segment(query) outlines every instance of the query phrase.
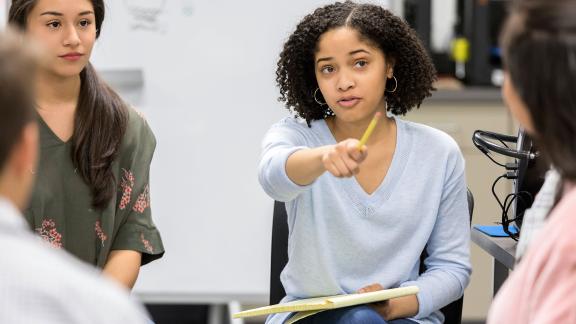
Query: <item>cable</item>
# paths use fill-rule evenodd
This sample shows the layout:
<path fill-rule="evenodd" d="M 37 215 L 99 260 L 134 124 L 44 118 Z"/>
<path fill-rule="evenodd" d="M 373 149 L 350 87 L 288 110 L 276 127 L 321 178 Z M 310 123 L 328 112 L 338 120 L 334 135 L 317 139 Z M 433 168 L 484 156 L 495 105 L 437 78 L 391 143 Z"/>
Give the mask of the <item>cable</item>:
<path fill-rule="evenodd" d="M 504 206 L 503 204 L 498 197 L 495 191 L 495 187 L 499 180 L 507 176 L 504 174 L 500 176 L 496 178 L 496 179 L 493 183 L 492 188 L 491 186 L 492 193 L 502 210 L 504 210 Z"/>
<path fill-rule="evenodd" d="M 526 191 L 522 191 L 517 193 L 511 193 L 507 195 L 504 201 L 504 205 L 505 207 L 502 211 L 502 224 L 504 232 L 510 236 L 513 239 L 517 241 L 519 238 L 519 233 L 513 233 L 509 230 L 509 226 L 514 222 L 516 223 L 516 227 L 519 229 L 520 223 L 523 219 L 526 208 L 519 214 L 517 209 L 515 218 L 509 219 L 508 213 L 514 202 L 517 201 L 525 206 L 529 206 L 533 201 L 533 196 L 530 192 Z M 527 199 L 526 199 L 522 196 L 527 196 Z M 518 208 L 518 203 L 516 205 Z"/>
<path fill-rule="evenodd" d="M 518 206 L 520 202 L 524 206 L 530 206 L 533 201 L 533 196 L 530 192 L 526 191 L 522 191 L 517 193 L 511 193 L 506 196 L 503 202 L 496 193 L 495 188 L 498 182 L 503 178 L 511 179 L 515 179 L 515 177 L 511 177 L 509 172 L 508 172 L 496 178 L 492 185 L 491 189 L 492 193 L 500 207 L 502 212 L 501 217 L 501 224 L 505 233 L 515 240 L 519 240 L 519 233 L 512 233 L 508 227 L 514 222 L 516 222 L 518 228 L 519 223 L 523 218 L 525 209 L 519 214 L 517 209 L 515 218 L 510 219 L 508 215 L 515 201 L 519 202 L 515 205 Z"/>
<path fill-rule="evenodd" d="M 499 139 L 499 140 L 506 148 L 510 148 L 509 147 L 503 140 Z"/>
<path fill-rule="evenodd" d="M 514 193 L 510 193 L 506 198 L 507 201 L 510 197 L 512 197 L 506 206 L 507 207 L 503 210 L 502 217 L 502 224 L 504 232 L 510 236 L 513 239 L 517 241 L 519 238 L 519 234 L 517 233 L 512 233 L 509 228 L 510 224 L 515 221 L 516 221 L 517 217 L 512 219 L 508 219 L 508 213 L 513 203 L 519 195 Z"/>
<path fill-rule="evenodd" d="M 505 168 L 506 166 L 503 164 L 499 162 L 498 162 L 492 158 L 489 154 L 490 153 L 483 152 L 482 150 L 482 153 L 488 157 L 492 162 L 500 166 Z"/>

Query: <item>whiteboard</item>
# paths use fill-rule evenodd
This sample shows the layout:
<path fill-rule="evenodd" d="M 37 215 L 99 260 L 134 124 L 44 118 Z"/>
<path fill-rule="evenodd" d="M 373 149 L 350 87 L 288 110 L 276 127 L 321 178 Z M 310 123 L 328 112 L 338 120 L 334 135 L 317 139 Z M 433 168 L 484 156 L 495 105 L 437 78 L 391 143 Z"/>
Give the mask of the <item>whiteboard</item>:
<path fill-rule="evenodd" d="M 140 97 L 133 101 L 146 116 L 157 138 L 158 143 L 151 171 L 151 196 L 153 216 L 162 234 L 166 250 L 164 258 L 143 267 L 134 291 L 149 301 L 159 300 L 170 301 L 170 296 L 201 300 L 203 296 L 260 296 L 257 300 L 263 302 L 267 300 L 269 280 L 271 223 L 273 202 L 261 189 L 256 179 L 262 136 L 271 125 L 289 113 L 277 100 L 279 94 L 275 84 L 275 66 L 282 45 L 301 18 L 326 1 L 312 0 L 275 1 L 257 0 L 236 1 L 158 0 L 108 0 L 107 15 L 92 61 L 99 70 L 141 70 L 144 81 Z"/>
<path fill-rule="evenodd" d="M 4 28 L 7 21 L 8 9 L 8 7 L 9 5 L 7 0 L 0 0 L 0 30 Z"/>

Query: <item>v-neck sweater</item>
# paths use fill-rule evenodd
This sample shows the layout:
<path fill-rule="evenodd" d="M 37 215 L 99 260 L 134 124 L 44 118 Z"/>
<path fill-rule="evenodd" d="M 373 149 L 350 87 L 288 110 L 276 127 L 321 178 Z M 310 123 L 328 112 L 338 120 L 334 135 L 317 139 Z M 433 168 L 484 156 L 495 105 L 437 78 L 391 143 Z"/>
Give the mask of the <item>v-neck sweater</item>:
<path fill-rule="evenodd" d="M 463 157 L 456 143 L 449 135 L 430 127 L 396 118 L 396 145 L 391 163 L 384 179 L 373 193 L 367 194 L 354 177 L 338 178 L 326 172 L 309 185 L 301 186 L 288 179 L 285 167 L 288 157 L 298 150 L 336 144 L 334 137 L 324 120 L 311 121 L 311 128 L 301 119 L 288 117 L 273 125 L 265 136 L 259 168 L 259 180 L 266 193 L 276 200 L 285 202 L 288 218 L 289 235 L 288 250 L 289 261 L 282 272 L 281 279 L 287 295 L 283 301 L 319 296 L 352 293 L 368 284 L 378 283 L 387 288 L 414 285 L 418 286 L 419 313 L 412 319 L 420 323 L 441 323 L 444 319 L 439 309 L 462 295 L 470 277 L 469 242 L 470 230 Z M 420 256 L 425 247 L 429 255 L 424 274 L 419 274 Z M 281 322 L 287 314 L 269 317 L 269 322 Z M 368 147 L 368 154 L 377 147 Z"/>

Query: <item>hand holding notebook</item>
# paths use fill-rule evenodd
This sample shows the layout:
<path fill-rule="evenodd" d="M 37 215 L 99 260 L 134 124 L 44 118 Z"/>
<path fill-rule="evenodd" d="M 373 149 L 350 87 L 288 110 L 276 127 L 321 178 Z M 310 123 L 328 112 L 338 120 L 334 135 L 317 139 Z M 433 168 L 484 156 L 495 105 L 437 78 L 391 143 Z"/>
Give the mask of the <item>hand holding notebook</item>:
<path fill-rule="evenodd" d="M 293 323 L 299 320 L 325 310 L 335 309 L 339 308 L 372 303 L 383 301 L 390 299 L 410 295 L 418 294 L 418 287 L 414 286 L 403 287 L 369 292 L 310 298 L 298 300 L 290 302 L 267 306 L 241 312 L 234 314 L 232 318 L 239 318 L 263 315 L 285 312 L 298 312 L 287 321 L 288 324 Z"/>

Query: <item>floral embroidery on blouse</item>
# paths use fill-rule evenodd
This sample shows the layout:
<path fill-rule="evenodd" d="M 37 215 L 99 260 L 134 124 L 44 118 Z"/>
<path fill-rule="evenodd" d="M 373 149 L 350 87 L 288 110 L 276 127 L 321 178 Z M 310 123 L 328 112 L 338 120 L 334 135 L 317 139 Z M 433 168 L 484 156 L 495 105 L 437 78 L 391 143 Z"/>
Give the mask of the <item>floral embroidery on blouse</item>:
<path fill-rule="evenodd" d="M 120 210 L 124 210 L 129 203 L 131 199 L 132 188 L 133 188 L 135 180 L 134 176 L 131 171 L 124 169 L 121 170 L 124 172 L 120 185 L 122 190 L 122 197 L 120 202 L 119 207 Z"/>
<path fill-rule="evenodd" d="M 153 248 L 149 241 L 145 239 L 144 235 L 145 234 L 141 233 L 140 238 L 143 244 L 145 249 L 150 253 L 153 253 Z"/>
<path fill-rule="evenodd" d="M 141 194 L 139 195 L 137 200 L 133 207 L 133 211 L 140 213 L 143 213 L 147 207 L 148 208 L 150 206 L 149 187 L 147 184 L 146 186 Z"/>
<path fill-rule="evenodd" d="M 55 221 L 52 219 L 43 219 L 41 227 L 34 229 L 40 235 L 42 239 L 50 244 L 54 248 L 62 248 L 62 236 L 56 229 Z"/>
<path fill-rule="evenodd" d="M 100 221 L 96 221 L 95 226 L 95 231 L 98 238 L 100 239 L 102 246 L 104 246 L 104 242 L 107 240 L 107 236 L 102 230 Z"/>

